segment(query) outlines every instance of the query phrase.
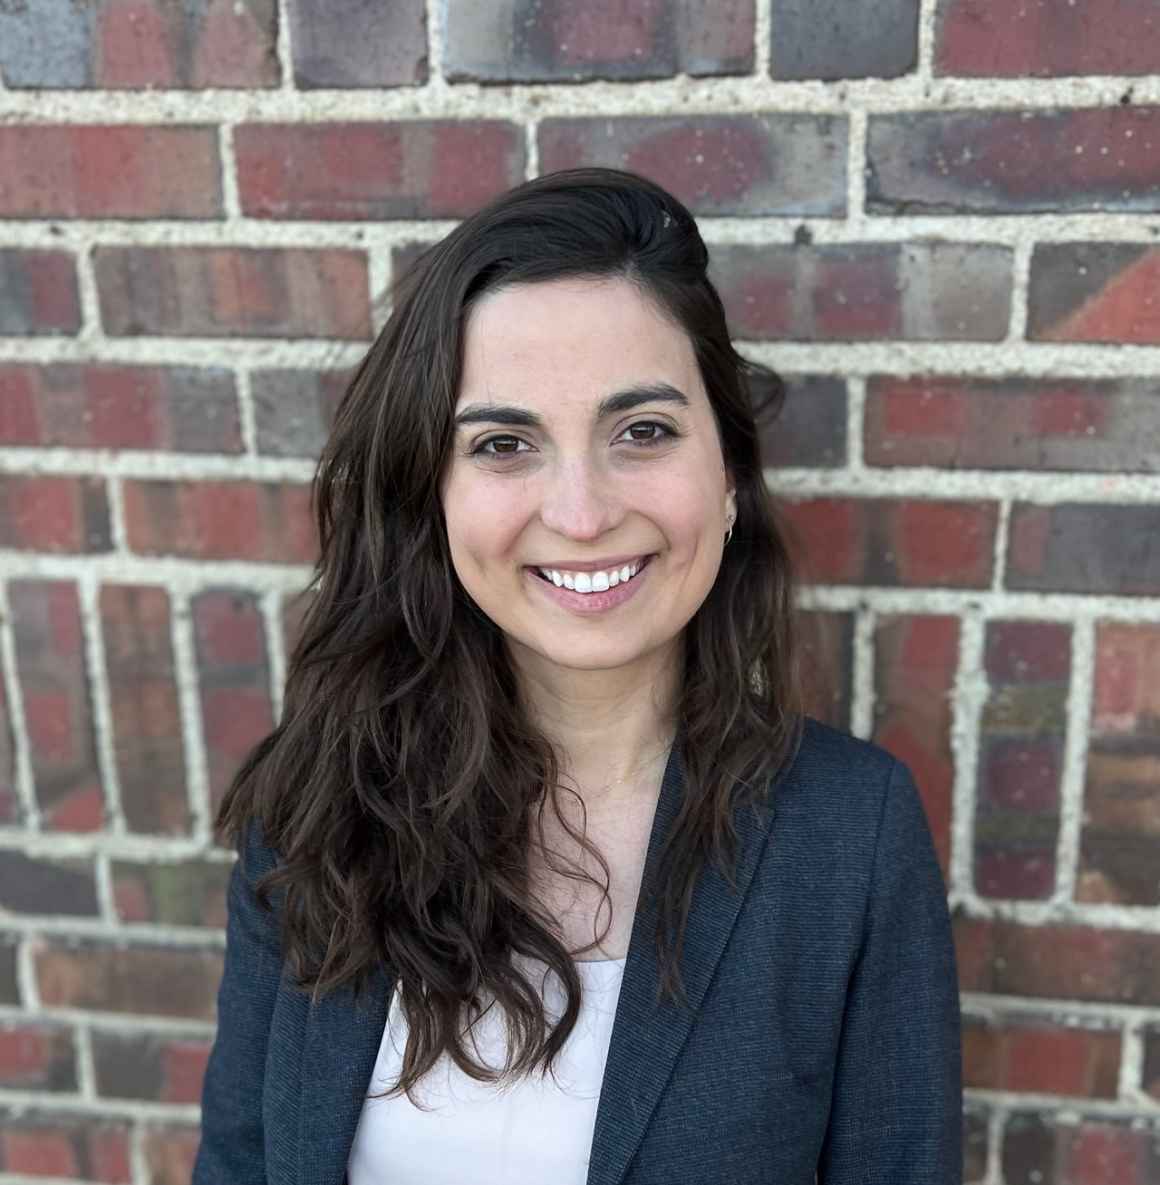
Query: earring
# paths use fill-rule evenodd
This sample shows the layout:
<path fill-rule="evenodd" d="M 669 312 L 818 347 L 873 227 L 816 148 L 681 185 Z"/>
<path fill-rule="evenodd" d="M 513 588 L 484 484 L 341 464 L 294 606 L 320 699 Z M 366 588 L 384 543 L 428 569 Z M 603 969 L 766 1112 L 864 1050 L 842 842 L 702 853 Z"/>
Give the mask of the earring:
<path fill-rule="evenodd" d="M 727 546 L 731 539 L 733 531 L 733 519 L 730 519 L 728 529 L 725 535 L 725 540 L 724 545 Z"/>

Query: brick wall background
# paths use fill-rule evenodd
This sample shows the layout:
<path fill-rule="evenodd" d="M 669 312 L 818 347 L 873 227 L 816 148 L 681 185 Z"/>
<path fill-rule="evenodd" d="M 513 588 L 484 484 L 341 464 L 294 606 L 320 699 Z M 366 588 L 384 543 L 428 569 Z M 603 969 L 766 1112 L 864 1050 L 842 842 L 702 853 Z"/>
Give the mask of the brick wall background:
<path fill-rule="evenodd" d="M 541 0 L 188 0 L 0 0 L 0 1137 L 1 1179 L 179 1184 L 189 1178 L 224 939 L 224 890 L 232 857 L 209 838 L 211 812 L 242 754 L 276 721 L 297 592 L 309 576 L 308 479 L 343 377 L 384 319 L 379 292 L 411 255 L 492 194 L 541 171 L 581 162 L 626 165 L 669 185 L 699 216 L 740 347 L 788 376 L 792 399 L 766 443 L 770 478 L 808 544 L 806 608 L 819 675 L 816 713 L 887 746 L 912 766 L 922 790 L 954 906 L 964 1015 L 965 1181 L 990 1185 L 1135 1185 L 1160 1179 L 1160 7 L 1151 0 Z"/>

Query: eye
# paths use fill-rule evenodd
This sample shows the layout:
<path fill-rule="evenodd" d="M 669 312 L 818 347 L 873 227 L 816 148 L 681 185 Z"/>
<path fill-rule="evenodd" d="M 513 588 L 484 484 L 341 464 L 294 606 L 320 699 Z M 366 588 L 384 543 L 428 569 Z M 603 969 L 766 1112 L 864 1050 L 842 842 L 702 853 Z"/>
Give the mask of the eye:
<path fill-rule="evenodd" d="M 513 443 L 517 445 L 525 443 L 518 438 L 508 435 L 499 435 L 491 437 L 479 442 L 469 452 L 470 456 L 482 455 L 492 457 L 509 457 L 517 455 L 517 450 L 504 448 L 496 452 L 489 451 L 488 446 L 497 443 Z"/>
<path fill-rule="evenodd" d="M 665 439 L 674 438 L 678 435 L 673 429 L 662 423 L 654 421 L 641 421 L 631 425 L 624 431 L 633 433 L 638 429 L 649 429 L 654 428 L 659 429 L 659 434 L 655 436 L 632 438 L 630 442 L 640 447 L 650 447 L 662 443 Z"/>

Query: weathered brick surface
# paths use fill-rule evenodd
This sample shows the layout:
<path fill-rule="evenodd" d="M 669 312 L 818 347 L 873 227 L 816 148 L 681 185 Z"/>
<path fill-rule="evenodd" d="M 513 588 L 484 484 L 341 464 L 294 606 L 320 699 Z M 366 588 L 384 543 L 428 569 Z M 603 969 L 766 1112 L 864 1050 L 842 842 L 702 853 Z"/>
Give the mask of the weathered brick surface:
<path fill-rule="evenodd" d="M 114 860 L 111 865 L 114 902 L 118 918 L 124 922 L 200 926 L 224 928 L 227 920 L 226 899 L 231 865 L 203 860 L 159 863 L 123 860 Z"/>
<path fill-rule="evenodd" d="M 126 480 L 123 485 L 124 509 L 129 547 L 142 555 L 173 555 L 205 560 L 234 559 L 279 563 L 311 563 L 318 551 L 313 521 L 309 511 L 309 485 L 236 481 L 196 481 Z"/>
<path fill-rule="evenodd" d="M 48 476 L 12 474 L 0 476 L 0 547 L 58 553 L 90 553 L 108 551 L 111 544 L 108 504 L 104 481 L 94 477 Z"/>
<path fill-rule="evenodd" d="M 963 1151 L 963 1185 L 982 1185 L 986 1175 L 988 1163 L 990 1108 L 968 1092 L 964 1096 L 964 1119 L 962 1131 Z"/>
<path fill-rule="evenodd" d="M 348 88 L 414 85 L 428 80 L 428 65 L 425 8 L 423 0 L 398 0 L 386 6 L 370 0 L 288 0 L 294 79 L 297 88 Z"/>
<path fill-rule="evenodd" d="M 803 114 L 767 114 L 759 115 L 657 117 L 609 119 L 547 119 L 538 127 L 541 172 L 585 165 L 598 165 L 631 170 L 657 180 L 696 214 L 715 215 L 797 214 L 835 217 L 846 213 L 846 121 L 834 117 Z"/>
<path fill-rule="evenodd" d="M 41 366 L 14 363 L 0 366 L 0 446 L 132 449 L 202 453 L 238 453 L 242 447 L 235 382 L 230 371 L 220 368 L 177 367 L 58 363 Z"/>
<path fill-rule="evenodd" d="M 18 798 L 17 785 L 15 735 L 7 695 L 2 680 L 0 680 L 0 824 L 13 824 L 21 822 L 22 808 Z"/>
<path fill-rule="evenodd" d="M 1143 1033 L 1144 1054 L 1141 1084 L 1143 1090 L 1156 1099 L 1160 1099 L 1160 1025 L 1151 1024 L 1145 1027 Z"/>
<path fill-rule="evenodd" d="M 0 1110 L 0 1172 L 38 1177 L 66 1178 L 117 1185 L 128 1185 L 132 1180 L 130 1161 L 130 1125 L 123 1120 L 48 1110 L 5 1107 Z"/>
<path fill-rule="evenodd" d="M 265 218 L 316 219 L 447 218 L 464 216 L 523 179 L 525 153 L 522 132 L 515 124 L 501 121 L 405 120 L 387 123 L 249 124 L 235 131 L 239 192 L 245 213 Z"/>
<path fill-rule="evenodd" d="M 893 78 L 911 72 L 917 63 L 919 0 L 878 0 L 873 4 L 852 4 L 845 0 L 771 0 L 771 73 L 775 79 L 840 79 L 874 77 Z"/>
<path fill-rule="evenodd" d="M 762 462 L 764 466 L 781 467 L 815 466 L 821 468 L 839 467 L 845 462 L 847 449 L 847 399 L 845 382 L 835 376 L 788 376 L 784 379 L 785 398 L 780 414 L 773 418 L 763 418 L 759 423 Z"/>
<path fill-rule="evenodd" d="M 79 1089 L 74 1035 L 72 1028 L 66 1025 L 10 1019 L 0 1020 L 0 1086 L 6 1089 L 74 1092 Z"/>
<path fill-rule="evenodd" d="M 199 1141 L 197 1129 L 152 1123 L 144 1129 L 144 1143 L 148 1185 L 187 1185 L 191 1178 Z"/>
<path fill-rule="evenodd" d="M 94 253 L 94 270 L 99 291 L 101 316 L 105 331 L 114 336 L 163 335 L 185 337 L 276 337 L 367 338 L 370 334 L 369 307 L 365 256 L 361 251 L 344 249 L 148 247 L 99 247 Z"/>
<path fill-rule="evenodd" d="M 934 65 L 937 73 L 976 76 L 1046 76 L 1095 74 L 1136 75 L 1160 71 L 1160 15 L 1153 4 L 1136 0 L 1089 0 L 1080 4 L 1042 2 L 1012 4 L 1007 0 L 939 0 L 936 22 Z"/>
<path fill-rule="evenodd" d="M 1037 244 L 1032 255 L 1028 297 L 1028 338 L 1035 340 L 1070 342 L 1115 342 L 1133 344 L 1160 344 L 1160 249 L 1147 244 L 1075 242 Z"/>
<path fill-rule="evenodd" d="M 958 469 L 1019 469 L 1037 471 L 1160 472 L 1160 452 L 1153 442 L 1160 438 L 1160 405 L 1154 380 L 1144 378 L 1124 380 L 1025 378 L 971 379 L 948 376 L 895 377 L 876 374 L 867 382 L 864 457 L 871 466 L 924 465 Z"/>
<path fill-rule="evenodd" d="M 952 693 L 959 660 L 959 624 L 957 618 L 941 615 L 888 615 L 880 619 L 874 637 L 876 682 L 873 738 L 910 767 L 920 793 L 945 880 L 949 879 L 954 769 L 950 743 Z"/>
<path fill-rule="evenodd" d="M 636 80 L 666 77 L 681 72 L 699 76 L 748 73 L 754 63 L 754 0 L 725 0 L 709 6 L 694 0 L 601 0 L 580 6 L 564 0 L 499 0 L 488 5 L 456 4 L 446 7 L 444 70 L 449 79 L 506 82 L 576 81 L 589 79 Z"/>
<path fill-rule="evenodd" d="M 97 763 L 93 718 L 77 589 L 73 582 L 13 581 L 8 588 L 17 666 L 37 802 L 42 815 L 42 827 L 52 830 L 89 832 L 100 829 L 105 823 L 104 792 Z"/>
<path fill-rule="evenodd" d="M 172 646 L 169 596 L 164 588 L 105 584 L 98 592 L 120 796 L 127 825 L 133 831 L 173 834 L 187 834 L 191 820 L 186 791 L 185 758 Z"/>
<path fill-rule="evenodd" d="M 179 6 L 166 0 L 108 0 L 100 4 L 77 4 L 69 0 L 39 0 L 35 3 L 11 3 L 0 6 L 0 75 L 10 88 L 98 88 L 112 89 L 238 87 L 265 87 L 275 85 L 281 77 L 276 54 L 278 0 L 185 0 Z"/>
<path fill-rule="evenodd" d="M 1055 888 L 1055 855 L 1060 823 L 1060 795 L 1066 733 L 1066 701 L 1069 687 L 1071 631 L 1066 624 L 1017 620 L 986 623 L 984 666 L 989 692 L 981 717 L 974 827 L 974 885 L 980 896 L 1009 899 L 1045 899 Z"/>
<path fill-rule="evenodd" d="M 211 1043 L 203 1036 L 176 1037 L 168 1034 L 134 1033 L 97 1029 L 92 1034 L 94 1072 L 98 1094 L 104 1097 L 179 1104 L 198 1103 Z"/>
<path fill-rule="evenodd" d="M 338 404 L 351 377 L 348 371 L 315 371 L 267 370 L 253 373 L 251 385 L 258 451 L 263 454 L 282 456 L 316 457 L 324 444 Z"/>
<path fill-rule="evenodd" d="M 863 584 L 887 586 L 985 587 L 990 581 L 993 541 L 998 512 L 995 503 L 833 497 L 785 501 L 784 508 L 789 524 L 796 533 L 803 578 L 809 583 Z"/>
<path fill-rule="evenodd" d="M 66 252 L 34 249 L 0 248 L 0 335 L 21 335 L 75 334 L 80 327 L 80 308 L 74 256 Z"/>
<path fill-rule="evenodd" d="M 1160 626 L 1144 624 L 1100 622 L 1096 632 L 1095 676 L 1076 899 L 1115 904 L 1154 906 L 1160 904 L 1160 883 L 1156 855 L 1160 841 L 1160 666 Z"/>
<path fill-rule="evenodd" d="M 1008 328 L 1011 287 L 1011 249 L 994 245 L 923 242 L 902 243 L 862 243 L 846 245 L 728 245 L 711 247 L 710 276 L 718 287 L 735 337 L 814 341 L 905 340 L 1001 340 Z"/>
<path fill-rule="evenodd" d="M 853 642 L 854 621 L 852 613 L 806 611 L 799 613 L 798 619 L 802 650 L 802 668 L 809 714 L 837 728 L 849 730 L 852 693 Z"/>
<path fill-rule="evenodd" d="M 96 916 L 98 911 L 93 860 L 84 858 L 63 858 L 30 857 L 19 851 L 0 850 L 0 908 L 14 914 L 59 914 L 73 916 Z"/>
<path fill-rule="evenodd" d="M 7 1005 L 19 1005 L 21 1001 L 16 969 L 16 939 L 12 935 L 0 933 L 0 1003 Z"/>
<path fill-rule="evenodd" d="M 1160 596 L 1160 508 L 1149 505 L 1063 504 L 1048 506 L 1017 502 L 1012 509 L 1007 560 L 1006 583 L 1010 588 L 1146 596 Z"/>
<path fill-rule="evenodd" d="M 870 116 L 868 135 L 867 206 L 874 213 L 985 212 L 1018 213 L 1075 210 L 1150 211 L 1160 210 L 1160 156 L 1154 148 L 1160 133 L 1160 107 L 1114 107 L 1064 111 L 928 112 Z"/>
<path fill-rule="evenodd" d="M 1047 1182 L 1083 1181 L 1147 1185 L 1160 1175 L 1160 1145 L 1146 1123 L 1142 1125 L 1126 1117 L 1099 1115 L 1070 1115 L 1062 1122 L 1040 1113 L 1018 1111 L 1009 1114 L 1004 1125 L 1000 1160 L 1005 1181 Z"/>
<path fill-rule="evenodd" d="M 1011 1013 L 982 1018 L 963 1017 L 963 1078 L 965 1087 L 1107 1099 L 1117 1098 L 1122 1036 L 1120 1030 L 1088 1021 L 1080 1027 L 1052 1015 L 1030 1016 Z"/>
<path fill-rule="evenodd" d="M 214 1020 L 216 989 L 221 976 L 222 958 L 220 951 L 179 949 L 171 947 L 137 945 L 126 950 L 94 943 L 68 943 L 62 939 L 40 939 L 33 952 L 35 978 L 42 1002 L 47 1006 L 90 1010 L 120 1014 Z"/>
<path fill-rule="evenodd" d="M 221 190 L 216 128 L 212 127 L 155 127 L 134 125 L 126 126 L 0 126 L 0 218 L 84 217 L 91 218 L 211 218 L 221 215 Z"/>
<path fill-rule="evenodd" d="M 197 595 L 192 604 L 198 681 L 212 801 L 218 804 L 231 778 L 246 754 L 274 725 L 264 627 L 256 599 L 241 589 L 212 589 Z"/>

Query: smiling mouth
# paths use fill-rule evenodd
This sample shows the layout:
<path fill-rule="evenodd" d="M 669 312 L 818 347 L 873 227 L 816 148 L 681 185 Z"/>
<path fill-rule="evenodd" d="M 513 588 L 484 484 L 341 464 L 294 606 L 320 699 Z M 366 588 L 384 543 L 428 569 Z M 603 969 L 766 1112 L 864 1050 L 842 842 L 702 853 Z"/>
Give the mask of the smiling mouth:
<path fill-rule="evenodd" d="M 652 553 L 644 556 L 640 562 L 635 573 L 626 581 L 622 580 L 618 584 L 630 583 L 635 580 L 650 564 L 656 553 Z M 546 583 L 554 587 L 565 587 L 563 586 L 556 586 L 554 582 L 535 566 L 529 567 L 529 569 L 534 575 Z M 610 587 L 618 587 L 618 585 Z"/>

